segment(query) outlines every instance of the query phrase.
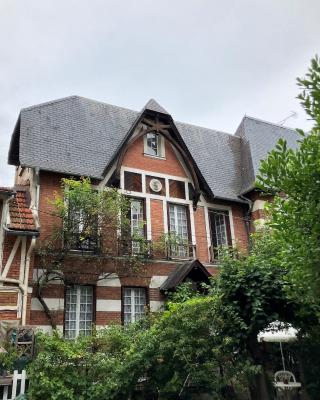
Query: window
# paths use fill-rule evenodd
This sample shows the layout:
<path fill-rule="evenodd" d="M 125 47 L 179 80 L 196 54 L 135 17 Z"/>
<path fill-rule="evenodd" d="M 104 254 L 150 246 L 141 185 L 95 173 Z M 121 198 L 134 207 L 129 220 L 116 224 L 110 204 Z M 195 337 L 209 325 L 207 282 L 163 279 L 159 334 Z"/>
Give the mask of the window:
<path fill-rule="evenodd" d="M 171 249 L 171 256 L 178 257 L 189 257 L 189 246 L 188 241 L 189 237 L 188 224 L 188 218 L 187 207 L 183 205 L 171 204 L 169 206 L 169 229 L 171 234 L 174 234 L 173 243 L 170 245 Z"/>
<path fill-rule="evenodd" d="M 164 157 L 164 141 L 162 136 L 154 132 L 150 132 L 145 135 L 144 144 L 144 152 L 145 154 L 157 157 Z"/>
<path fill-rule="evenodd" d="M 65 338 L 72 339 L 76 337 L 81 334 L 83 335 L 87 335 L 91 333 L 92 326 L 93 320 L 93 286 L 81 286 L 74 286 L 66 288 L 65 305 L 65 319 L 64 326 Z"/>
<path fill-rule="evenodd" d="M 68 225 L 65 231 L 65 244 L 72 250 L 93 251 L 97 250 L 98 246 L 98 222 L 96 216 L 90 216 L 81 209 L 74 207 L 69 206 Z"/>
<path fill-rule="evenodd" d="M 142 250 L 142 242 L 145 238 L 144 215 L 144 201 L 140 199 L 131 199 L 130 213 L 129 217 L 131 226 L 132 248 L 132 254 L 140 254 Z"/>
<path fill-rule="evenodd" d="M 133 322 L 137 321 L 141 319 L 145 316 L 146 298 L 146 288 L 123 288 L 123 321 L 125 326 Z"/>
<path fill-rule="evenodd" d="M 232 244 L 229 216 L 228 211 L 222 210 L 209 210 L 209 214 L 211 229 L 211 236 L 213 252 L 213 258 L 217 258 L 218 254 L 217 248 L 218 249 L 225 246 L 231 246 Z"/>

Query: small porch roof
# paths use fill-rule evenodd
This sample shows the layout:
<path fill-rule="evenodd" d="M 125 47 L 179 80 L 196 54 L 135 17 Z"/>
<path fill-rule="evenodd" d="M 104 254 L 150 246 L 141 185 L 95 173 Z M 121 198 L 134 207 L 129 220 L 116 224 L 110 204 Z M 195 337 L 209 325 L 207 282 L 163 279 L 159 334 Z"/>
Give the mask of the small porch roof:
<path fill-rule="evenodd" d="M 168 277 L 163 283 L 160 288 L 161 291 L 173 290 L 180 284 L 186 280 L 189 276 L 193 281 L 196 276 L 196 281 L 200 282 L 204 282 L 208 283 L 211 275 L 207 269 L 201 264 L 199 260 L 192 260 L 186 262 L 183 264 L 178 264 L 174 270 L 170 273 Z"/>

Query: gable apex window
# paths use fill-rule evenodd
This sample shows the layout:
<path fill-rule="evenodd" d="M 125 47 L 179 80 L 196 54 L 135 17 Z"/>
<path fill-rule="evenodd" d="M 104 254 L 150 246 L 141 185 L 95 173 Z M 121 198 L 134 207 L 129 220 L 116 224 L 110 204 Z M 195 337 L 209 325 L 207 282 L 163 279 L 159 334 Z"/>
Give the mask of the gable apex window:
<path fill-rule="evenodd" d="M 150 156 L 162 158 L 166 157 L 165 156 L 165 151 L 164 140 L 163 136 L 155 132 L 148 132 L 144 137 L 144 154 Z"/>

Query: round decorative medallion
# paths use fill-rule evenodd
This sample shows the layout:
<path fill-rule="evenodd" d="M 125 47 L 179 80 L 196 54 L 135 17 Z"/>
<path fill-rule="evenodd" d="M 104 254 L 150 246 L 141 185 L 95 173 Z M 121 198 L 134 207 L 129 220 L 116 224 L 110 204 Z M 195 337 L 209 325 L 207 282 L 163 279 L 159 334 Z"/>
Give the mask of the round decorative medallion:
<path fill-rule="evenodd" d="M 152 191 L 156 192 L 160 192 L 162 189 L 162 182 L 161 184 L 160 180 L 156 179 L 151 179 L 149 184 Z"/>

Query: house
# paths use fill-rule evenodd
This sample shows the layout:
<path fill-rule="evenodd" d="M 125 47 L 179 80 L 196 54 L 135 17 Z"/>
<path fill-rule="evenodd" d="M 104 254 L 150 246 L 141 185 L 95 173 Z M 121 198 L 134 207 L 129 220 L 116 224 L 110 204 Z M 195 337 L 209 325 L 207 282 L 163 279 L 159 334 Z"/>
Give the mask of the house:
<path fill-rule="evenodd" d="M 142 234 L 146 242 L 151 243 L 164 234 L 175 233 L 184 243 L 162 256 L 148 253 L 143 275 L 117 274 L 108 264 L 109 278 L 93 280 L 86 277 L 86 264 L 83 250 L 72 254 L 72 265 L 84 274 L 82 281 L 66 287 L 60 280 L 48 285 L 43 295 L 48 308 L 53 311 L 57 327 L 71 338 L 82 332 L 89 332 L 93 323 L 100 327 L 114 322 L 127 323 L 137 320 L 143 315 L 146 305 L 153 311 L 161 309 L 167 290 L 174 290 L 177 285 L 186 280 L 205 281 L 218 270 L 217 249 L 221 246 L 236 246 L 242 251 L 248 250 L 248 236 L 253 228 L 253 222 L 263 219 L 263 208 L 265 200 L 254 187 L 260 162 L 274 146 L 280 137 L 286 138 L 290 147 L 297 147 L 297 134 L 291 129 L 245 116 L 234 135 L 177 121 L 152 98 L 139 112 L 75 96 L 73 96 L 22 109 L 12 135 L 8 161 L 16 167 L 15 186 L 11 189 L 0 189 L 0 200 L 2 204 L 0 270 L 0 319 L 15 320 L 50 331 L 49 320 L 33 289 L 33 281 L 41 272 L 36 249 L 51 233 L 54 222 L 51 200 L 56 192 L 61 194 L 61 178 L 87 176 L 100 191 L 113 185 L 130 198 L 131 209 L 130 218 L 132 226 L 145 225 Z M 137 244 L 131 243 L 132 252 Z"/>

